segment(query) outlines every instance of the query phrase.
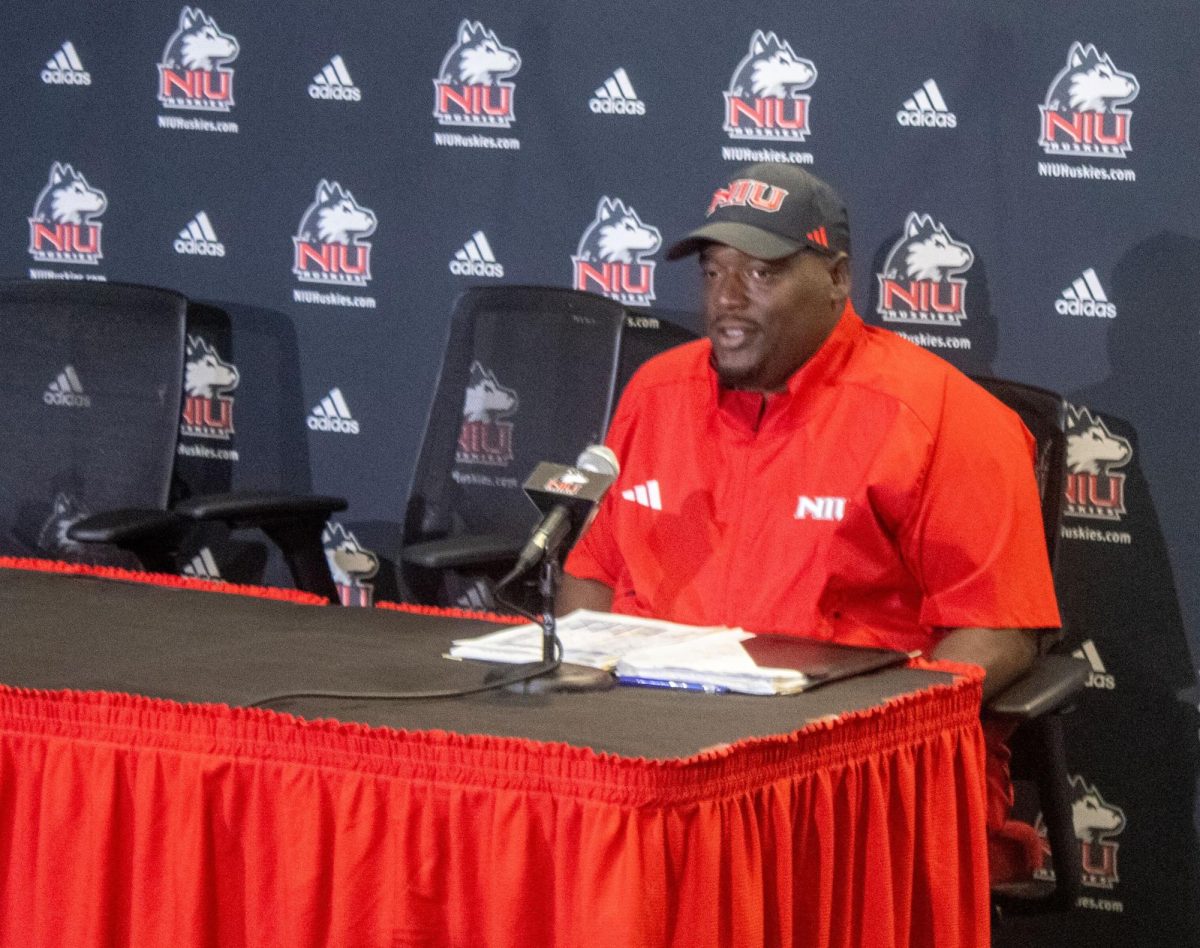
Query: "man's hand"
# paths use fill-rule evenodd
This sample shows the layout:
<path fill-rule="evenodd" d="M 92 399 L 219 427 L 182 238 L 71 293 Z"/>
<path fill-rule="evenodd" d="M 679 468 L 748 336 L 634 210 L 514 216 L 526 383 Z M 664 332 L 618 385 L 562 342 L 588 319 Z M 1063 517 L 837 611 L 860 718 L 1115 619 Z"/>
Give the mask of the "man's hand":
<path fill-rule="evenodd" d="M 1025 629 L 960 628 L 949 631 L 932 651 L 931 658 L 970 663 L 983 667 L 986 676 L 983 685 L 983 700 L 984 704 L 1029 670 L 1037 654 L 1037 632 Z"/>
<path fill-rule="evenodd" d="M 610 587 L 596 580 L 578 578 L 563 572 L 556 604 L 556 613 L 561 616 L 580 608 L 603 612 L 611 611 L 613 591 Z"/>

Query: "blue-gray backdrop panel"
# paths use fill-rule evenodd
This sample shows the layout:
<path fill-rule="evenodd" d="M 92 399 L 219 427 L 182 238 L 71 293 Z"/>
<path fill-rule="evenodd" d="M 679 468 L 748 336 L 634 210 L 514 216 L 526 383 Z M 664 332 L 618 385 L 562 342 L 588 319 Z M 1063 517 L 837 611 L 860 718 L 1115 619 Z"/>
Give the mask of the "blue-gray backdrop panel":
<path fill-rule="evenodd" d="M 370 551 L 378 570 L 341 575 L 350 601 L 391 594 L 403 508 L 455 295 L 474 282 L 575 284 L 578 246 L 605 202 L 663 238 L 631 266 L 583 271 L 584 289 L 619 294 L 633 285 L 651 308 L 695 311 L 695 264 L 662 262 L 660 247 L 697 221 L 712 189 L 738 164 L 766 156 L 803 163 L 838 185 L 852 210 L 855 305 L 868 320 L 900 331 L 967 370 L 1009 376 L 1064 391 L 1074 406 L 1061 592 L 1072 643 L 1094 667 L 1090 689 L 1072 727 L 1086 900 L 1070 921 L 1000 929 L 1016 945 L 1043 933 L 1077 945 L 1197 943 L 1196 730 L 1195 653 L 1200 652 L 1200 493 L 1195 488 L 1200 400 L 1200 180 L 1200 91 L 1194 53 L 1200 7 L 1164 0 L 1132 12 L 1126 3 L 797 3 L 444 3 L 410 5 L 222 2 L 196 7 L 154 0 L 118 8 L 54 1 L 12 10 L 0 40 L 0 107 L 9 148 L 0 187 L 0 276 L 131 281 L 168 286 L 209 304 L 191 326 L 194 357 L 206 350 L 237 370 L 235 385 L 197 378 L 180 450 L 180 474 L 195 485 L 284 486 L 346 495 L 351 502 L 334 537 Z M 194 552 L 193 573 L 240 578 L 263 558 L 216 542 Z"/>

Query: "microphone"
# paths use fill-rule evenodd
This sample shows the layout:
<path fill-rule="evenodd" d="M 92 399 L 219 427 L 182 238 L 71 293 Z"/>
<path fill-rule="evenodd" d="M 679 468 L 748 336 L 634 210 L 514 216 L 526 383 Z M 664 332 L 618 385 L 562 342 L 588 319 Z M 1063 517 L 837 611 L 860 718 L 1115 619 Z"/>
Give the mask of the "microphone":
<path fill-rule="evenodd" d="M 619 463 L 614 453 L 605 445 L 590 445 L 583 450 L 573 466 L 542 462 L 533 471 L 523 486 L 527 495 L 543 514 L 542 519 L 534 529 L 506 580 L 522 574 L 547 558 L 555 556 L 562 547 L 574 541 L 590 523 L 598 508 L 599 503 L 619 473 Z"/>

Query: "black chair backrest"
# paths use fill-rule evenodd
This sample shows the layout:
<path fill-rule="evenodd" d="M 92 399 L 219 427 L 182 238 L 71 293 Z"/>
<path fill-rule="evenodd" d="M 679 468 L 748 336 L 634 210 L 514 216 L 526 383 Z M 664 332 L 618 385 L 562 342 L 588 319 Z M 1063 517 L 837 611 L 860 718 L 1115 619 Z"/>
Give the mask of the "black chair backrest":
<path fill-rule="evenodd" d="M 1066 439 L 1067 403 L 1059 393 L 1016 381 L 973 375 L 974 381 L 1018 414 L 1036 441 L 1036 470 L 1047 549 L 1051 564 L 1054 564 L 1060 533 L 1066 482 Z"/>
<path fill-rule="evenodd" d="M 99 556 L 66 538 L 67 527 L 87 514 L 122 507 L 166 507 L 175 451 L 184 358 L 186 298 L 170 291 L 116 283 L 0 280 L 0 442 L 4 445 L 0 468 L 0 553 L 93 560 Z"/>
<path fill-rule="evenodd" d="M 539 461 L 573 462 L 583 447 L 602 440 L 611 416 L 624 308 L 613 300 L 568 289 L 518 286 L 474 287 L 459 297 L 452 316 L 449 337 L 406 512 L 404 544 L 448 536 L 491 533 L 523 539 L 538 515 L 520 487 Z"/>
<path fill-rule="evenodd" d="M 659 310 L 629 309 L 622 331 L 619 359 L 616 394 L 618 398 L 632 376 L 643 363 L 654 356 L 670 348 L 697 339 L 697 334 L 689 327 L 697 320 L 689 314 Z"/>

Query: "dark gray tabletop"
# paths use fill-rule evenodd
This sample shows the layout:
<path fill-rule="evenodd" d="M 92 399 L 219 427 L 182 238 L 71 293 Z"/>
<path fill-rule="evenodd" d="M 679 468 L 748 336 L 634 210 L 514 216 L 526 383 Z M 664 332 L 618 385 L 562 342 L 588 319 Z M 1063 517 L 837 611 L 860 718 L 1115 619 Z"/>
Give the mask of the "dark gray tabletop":
<path fill-rule="evenodd" d="M 495 626 L 464 619 L 420 616 L 383 610 L 304 606 L 238 596 L 19 570 L 0 570 L 0 683 L 33 688 L 117 691 L 182 701 L 246 705 L 275 694 L 313 690 L 368 692 L 466 688 L 479 684 L 492 665 L 443 659 L 451 639 L 484 633 Z M 769 698 L 620 687 L 608 692 L 539 696 L 494 692 L 436 700 L 283 699 L 269 706 L 296 715 L 408 729 L 434 729 L 562 742 L 628 756 L 656 758 L 685 757 L 710 746 L 759 735 L 787 733 L 816 718 L 874 706 L 892 697 L 951 680 L 946 674 L 904 668 L 895 668 L 823 686 L 800 695 Z"/>

